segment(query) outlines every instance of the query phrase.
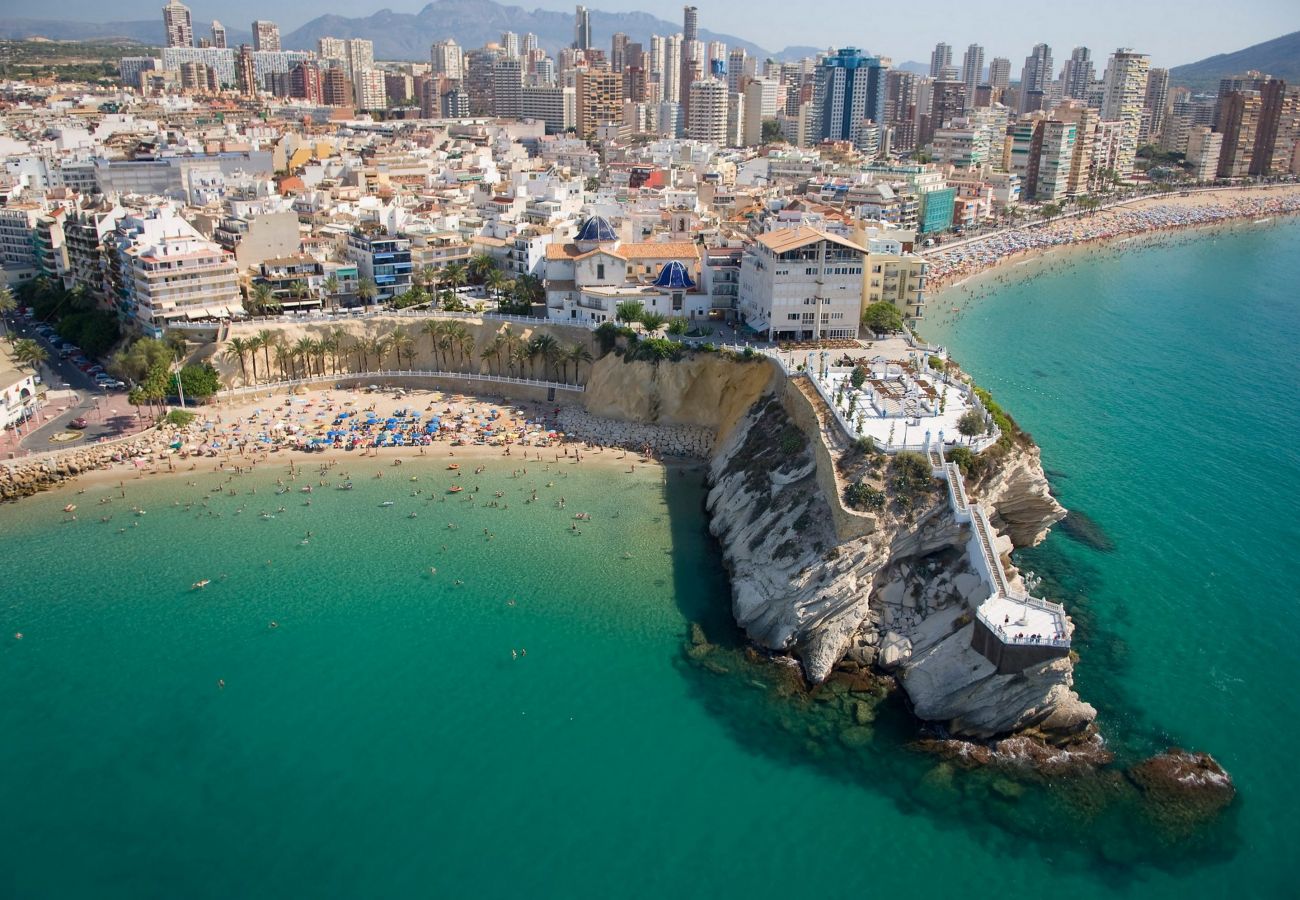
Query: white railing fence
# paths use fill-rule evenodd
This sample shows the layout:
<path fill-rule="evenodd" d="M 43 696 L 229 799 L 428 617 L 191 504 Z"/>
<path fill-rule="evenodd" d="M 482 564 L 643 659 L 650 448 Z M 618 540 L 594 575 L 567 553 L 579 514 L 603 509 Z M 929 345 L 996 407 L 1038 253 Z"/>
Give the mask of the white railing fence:
<path fill-rule="evenodd" d="M 489 383 L 517 385 L 582 393 L 586 387 L 581 384 L 505 376 L 437 370 L 378 370 L 359 373 L 343 373 L 285 380 L 261 385 L 252 385 L 224 390 L 216 395 L 217 399 L 225 399 L 262 393 L 270 393 L 295 387 L 333 383 L 375 382 L 394 379 L 450 379 Z"/>

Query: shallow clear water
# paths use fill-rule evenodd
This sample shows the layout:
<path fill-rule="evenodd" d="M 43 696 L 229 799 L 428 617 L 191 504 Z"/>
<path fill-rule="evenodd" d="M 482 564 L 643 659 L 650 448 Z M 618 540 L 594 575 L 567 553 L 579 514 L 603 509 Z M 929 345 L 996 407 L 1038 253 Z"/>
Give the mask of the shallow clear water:
<path fill-rule="evenodd" d="M 953 327 L 930 326 L 1041 442 L 1065 504 L 1086 511 L 1116 544 L 1103 554 L 1059 533 L 1024 558 L 1069 602 L 1081 624 L 1079 690 L 1101 708 L 1103 729 L 1131 753 L 1174 742 L 1214 752 L 1236 776 L 1243 798 L 1208 852 L 1134 863 L 1141 825 L 1105 818 L 1078 828 L 1081 805 L 996 791 L 903 749 L 914 728 L 894 703 L 883 705 L 868 747 L 808 739 L 802 714 L 748 677 L 731 678 L 684 663 L 681 648 L 691 620 L 727 641 L 729 594 L 701 514 L 700 471 L 569 467 L 512 480 L 505 460 L 478 477 L 480 505 L 501 488 L 509 509 L 487 509 L 441 493 L 449 480 L 435 464 L 348 461 L 357 489 L 274 496 L 275 469 L 235 480 L 236 498 L 210 492 L 225 476 L 129 484 L 104 525 L 97 499 L 117 492 L 106 485 L 78 497 L 80 520 L 64 524 L 64 493 L 0 509 L 0 896 L 28 897 L 277 897 L 288 896 L 777 897 L 906 891 L 924 896 L 989 884 L 1010 895 L 1207 897 L 1246 887 L 1254 897 L 1290 894 L 1287 838 L 1298 791 L 1287 761 L 1298 710 L 1287 680 L 1297 619 L 1286 565 L 1299 536 L 1289 510 L 1296 467 L 1297 314 L 1286 290 L 1296 277 L 1300 229 L 1290 226 L 1098 260 L 987 296 Z M 578 510 L 592 513 L 580 536 L 569 529 Z"/>
<path fill-rule="evenodd" d="M 1198 873 L 1195 882 L 1156 882 L 1151 895 L 1226 896 L 1234 882 L 1270 896 L 1294 895 L 1289 839 L 1300 791 L 1292 756 L 1300 710 L 1290 677 L 1299 656 L 1294 643 L 1300 621 L 1293 570 L 1300 529 L 1294 510 L 1300 473 L 1300 300 L 1300 221 L 1175 237 L 1153 246 L 1136 242 L 1035 268 L 1029 280 L 985 287 L 973 303 L 959 290 L 946 296 L 924 335 L 950 347 L 955 357 L 1035 436 L 1061 502 L 1094 520 L 1115 548 L 1107 553 L 1079 542 L 1058 528 L 1041 548 L 1021 554 L 1021 563 L 1044 574 L 1070 605 L 1083 630 L 1076 687 L 1101 710 L 1100 726 L 1116 743 L 1141 749 L 1172 743 L 1212 752 L 1233 775 L 1240 790 L 1239 850 L 1229 862 Z"/>

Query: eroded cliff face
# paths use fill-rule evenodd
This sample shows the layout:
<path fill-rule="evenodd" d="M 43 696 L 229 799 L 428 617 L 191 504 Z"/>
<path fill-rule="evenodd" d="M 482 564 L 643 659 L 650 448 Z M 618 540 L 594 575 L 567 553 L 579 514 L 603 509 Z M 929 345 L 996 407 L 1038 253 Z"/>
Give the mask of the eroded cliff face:
<path fill-rule="evenodd" d="M 1051 740 L 1068 740 L 1085 730 L 1097 714 L 1072 691 L 1072 660 L 1061 658 L 1014 675 L 997 675 L 995 666 L 970 647 L 974 608 L 988 593 L 966 556 L 967 527 L 954 521 L 943 492 L 935 489 L 907 512 L 881 510 L 865 533 L 843 540 L 834 525 L 841 498 L 823 489 L 827 479 L 810 442 L 821 438 L 796 424 L 776 395 L 764 394 L 715 448 L 707 506 L 731 576 L 735 619 L 757 645 L 798 658 L 809 681 L 823 682 L 841 659 L 897 673 L 918 717 L 941 723 L 954 734 L 977 738 L 1028 730 Z M 1038 542 L 1066 512 L 1050 495 L 1035 449 L 1015 449 L 977 489 L 975 497 L 996 511 L 999 549 L 1014 584 L 1020 576 L 1008 562 L 1012 547 Z"/>
<path fill-rule="evenodd" d="M 740 418 L 770 386 L 777 372 L 767 361 L 735 362 L 714 354 L 701 353 L 674 363 L 627 362 L 611 352 L 594 363 L 582 398 L 584 407 L 593 415 L 619 420 L 651 424 L 696 425 L 714 428 L 719 439 L 724 438 Z"/>

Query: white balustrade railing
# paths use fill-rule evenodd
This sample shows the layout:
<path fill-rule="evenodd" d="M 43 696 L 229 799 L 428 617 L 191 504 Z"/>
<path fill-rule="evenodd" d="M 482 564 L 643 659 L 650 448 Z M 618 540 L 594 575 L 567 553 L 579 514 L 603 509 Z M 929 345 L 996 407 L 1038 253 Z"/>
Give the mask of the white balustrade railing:
<path fill-rule="evenodd" d="M 223 399 L 265 392 L 272 393 L 279 390 L 302 386 L 330 383 L 385 380 L 396 378 L 425 378 L 452 379 L 525 386 L 577 392 L 585 392 L 585 386 L 581 384 L 486 374 L 436 370 L 380 370 L 360 373 L 342 373 L 285 380 L 262 385 L 252 385 L 224 390 L 216 395 L 218 399 Z"/>

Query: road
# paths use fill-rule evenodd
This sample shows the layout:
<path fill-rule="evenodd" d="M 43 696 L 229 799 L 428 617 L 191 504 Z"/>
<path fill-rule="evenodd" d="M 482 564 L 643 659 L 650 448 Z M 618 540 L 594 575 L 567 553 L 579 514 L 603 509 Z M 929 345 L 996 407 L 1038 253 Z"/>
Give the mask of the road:
<path fill-rule="evenodd" d="M 94 380 L 68 361 L 60 359 L 48 341 L 31 331 L 31 323 L 22 323 L 15 328 L 19 336 L 33 338 L 47 350 L 50 358 L 38 366 L 37 372 L 44 387 L 49 393 L 62 392 L 67 398 L 48 401 L 28 425 L 35 426 L 30 432 L 25 425 L 21 439 L 11 430 L 0 447 L 7 454 L 32 453 L 83 445 L 137 431 L 140 426 L 123 390 L 107 391 L 96 386 Z M 52 437 L 63 432 L 76 431 L 67 426 L 76 417 L 85 417 L 89 423 L 79 439 L 72 441 L 50 441 Z"/>

